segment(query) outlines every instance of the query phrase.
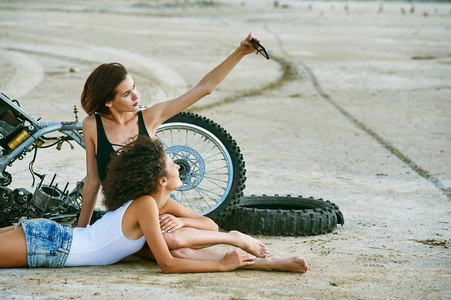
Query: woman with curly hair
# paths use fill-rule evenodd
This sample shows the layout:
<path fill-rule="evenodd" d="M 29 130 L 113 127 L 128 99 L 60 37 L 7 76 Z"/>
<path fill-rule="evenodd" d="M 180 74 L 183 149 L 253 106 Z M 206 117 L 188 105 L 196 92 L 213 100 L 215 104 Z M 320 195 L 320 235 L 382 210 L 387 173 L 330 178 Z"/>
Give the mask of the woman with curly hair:
<path fill-rule="evenodd" d="M 271 270 L 297 272 L 307 272 L 307 266 L 304 260 L 298 256 L 283 258 L 269 255 L 266 246 L 260 241 L 237 231 L 221 232 L 191 228 L 180 228 L 176 232 L 186 230 L 193 236 L 191 245 L 172 245 L 165 240 L 160 225 L 160 215 L 169 214 L 183 218 L 188 210 L 169 197 L 174 190 L 182 185 L 178 172 L 179 166 L 173 162 L 169 156 L 165 154 L 161 143 L 146 137 L 138 136 L 113 157 L 108 169 L 104 184 L 104 201 L 108 211 L 104 216 L 92 225 L 74 228 L 45 219 L 21 220 L 17 225 L 0 229 L 0 268 L 25 267 L 53 267 L 103 265 L 113 264 L 141 249 L 146 242 L 163 273 L 213 272 L 218 271 L 230 271 L 238 268 Z M 203 248 L 218 244 L 227 244 L 241 249 L 225 253 L 217 250 Z"/>

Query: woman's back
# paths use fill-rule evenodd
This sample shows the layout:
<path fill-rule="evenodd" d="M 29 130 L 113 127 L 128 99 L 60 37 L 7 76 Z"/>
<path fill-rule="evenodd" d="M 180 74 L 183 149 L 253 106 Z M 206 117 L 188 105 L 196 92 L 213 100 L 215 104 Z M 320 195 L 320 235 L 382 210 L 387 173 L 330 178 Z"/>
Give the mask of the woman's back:
<path fill-rule="evenodd" d="M 127 256 L 139 251 L 143 246 L 145 242 L 144 236 L 136 240 L 130 240 L 125 237 L 122 230 L 122 220 L 126 210 L 133 201 L 129 201 L 116 210 L 108 212 L 100 219 L 92 225 L 89 225 L 85 228 L 73 228 L 73 235 L 72 246 L 67 260 L 65 266 L 107 265 L 115 263 Z"/>

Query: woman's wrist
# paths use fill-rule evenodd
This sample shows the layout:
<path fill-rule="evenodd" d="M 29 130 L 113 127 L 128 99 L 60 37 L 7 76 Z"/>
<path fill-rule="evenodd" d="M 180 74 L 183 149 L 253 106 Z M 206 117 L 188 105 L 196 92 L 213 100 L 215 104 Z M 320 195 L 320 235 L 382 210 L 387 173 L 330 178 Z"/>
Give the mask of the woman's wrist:
<path fill-rule="evenodd" d="M 254 51 L 249 52 L 249 48 L 245 45 L 244 46 L 243 44 L 239 46 L 236 51 L 237 51 L 239 56 L 243 57 L 253 52 Z"/>
<path fill-rule="evenodd" d="M 223 272 L 230 271 L 230 269 L 227 262 L 226 263 L 225 258 L 224 258 L 220 261 L 219 262 L 219 268 L 220 272 Z"/>

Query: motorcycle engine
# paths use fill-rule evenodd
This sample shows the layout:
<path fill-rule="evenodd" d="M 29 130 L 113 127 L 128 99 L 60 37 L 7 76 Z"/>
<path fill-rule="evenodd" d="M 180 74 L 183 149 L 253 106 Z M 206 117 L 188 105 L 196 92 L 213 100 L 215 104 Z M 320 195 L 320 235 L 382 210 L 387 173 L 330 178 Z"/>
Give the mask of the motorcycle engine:
<path fill-rule="evenodd" d="M 19 188 L 12 190 L 4 186 L 0 186 L 0 227 L 6 227 L 18 222 L 21 217 L 26 217 L 30 219 L 35 218 L 52 218 L 52 216 L 57 216 L 65 211 L 64 202 L 64 193 L 56 187 L 41 184 L 36 189 L 34 194 L 23 188 Z"/>

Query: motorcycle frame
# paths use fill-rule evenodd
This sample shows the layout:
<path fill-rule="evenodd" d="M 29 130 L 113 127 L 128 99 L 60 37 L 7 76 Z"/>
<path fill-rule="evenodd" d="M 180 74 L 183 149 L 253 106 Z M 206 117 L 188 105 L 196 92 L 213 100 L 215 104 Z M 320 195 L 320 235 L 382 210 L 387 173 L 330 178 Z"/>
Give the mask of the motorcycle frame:
<path fill-rule="evenodd" d="M 68 136 L 83 148 L 85 147 L 83 137 L 80 133 L 82 129 L 82 124 L 80 121 L 64 122 L 41 122 L 37 120 L 9 99 L 7 96 L 0 92 L 0 101 L 8 105 L 10 109 L 14 111 L 15 115 L 19 115 L 25 119 L 38 130 L 34 133 L 9 153 L 5 155 L 0 154 L 0 178 L 4 179 L 4 172 L 6 167 L 10 166 L 16 159 L 33 150 L 33 144 L 40 138 L 49 133 L 58 132 L 62 133 Z M 83 189 L 84 179 L 76 183 L 77 185 L 69 194 L 64 203 L 65 206 L 75 202 L 82 193 Z"/>

